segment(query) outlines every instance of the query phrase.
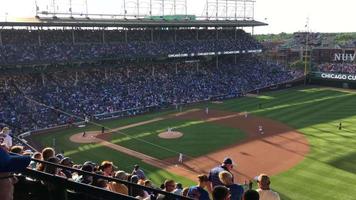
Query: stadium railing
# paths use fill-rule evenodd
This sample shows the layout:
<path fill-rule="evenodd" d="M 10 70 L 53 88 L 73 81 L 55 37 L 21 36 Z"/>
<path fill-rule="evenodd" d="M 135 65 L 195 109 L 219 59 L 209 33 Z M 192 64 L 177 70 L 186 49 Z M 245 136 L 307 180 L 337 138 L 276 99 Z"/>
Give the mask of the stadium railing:
<path fill-rule="evenodd" d="M 55 195 L 54 199 L 63 199 L 84 200 L 88 199 L 93 200 L 114 200 L 112 199 L 132 200 L 137 198 L 113 192 L 97 187 L 90 185 L 79 183 L 67 178 L 30 169 L 27 169 L 20 175 L 24 178 L 20 178 L 19 184 L 15 185 L 15 196 L 20 197 L 14 200 L 21 199 L 22 196 L 36 196 L 36 198 L 40 200 L 49 198 L 46 195 L 52 196 Z M 159 194 L 163 195 L 170 199 L 179 200 L 191 200 L 191 198 L 181 196 L 160 190 L 161 189 L 150 188 L 126 181 L 104 176 L 57 164 L 35 159 L 31 161 L 45 165 L 50 165 L 58 168 L 67 170 L 78 173 L 78 175 L 84 175 L 93 177 L 93 179 L 101 179 L 106 180 L 109 182 L 115 182 L 123 184 L 130 188 L 134 188 L 148 191 L 156 196 Z M 56 194 L 50 194 L 46 193 L 46 188 L 40 187 L 26 187 L 39 182 L 43 183 L 50 183 L 55 186 Z"/>

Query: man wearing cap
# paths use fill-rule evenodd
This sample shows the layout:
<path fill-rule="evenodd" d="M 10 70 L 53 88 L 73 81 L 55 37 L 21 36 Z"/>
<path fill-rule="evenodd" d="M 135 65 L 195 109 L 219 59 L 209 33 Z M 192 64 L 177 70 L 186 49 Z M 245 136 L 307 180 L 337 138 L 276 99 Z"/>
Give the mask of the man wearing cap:
<path fill-rule="evenodd" d="M 198 177 L 198 181 L 199 181 L 197 186 L 193 186 L 189 188 L 187 195 L 189 197 L 194 199 L 203 200 L 210 200 L 209 193 L 203 188 L 207 188 L 208 187 L 210 183 L 208 177 L 205 175 L 199 175 Z"/>
<path fill-rule="evenodd" d="M 0 196 L 1 200 L 13 200 L 14 185 L 17 181 L 16 177 L 11 173 L 16 172 L 20 172 L 26 169 L 26 168 L 29 164 L 31 160 L 30 156 L 25 156 L 9 155 L 7 151 L 4 148 L 0 147 Z"/>
<path fill-rule="evenodd" d="M 216 167 L 211 170 L 210 171 L 209 176 L 209 180 L 211 183 L 211 189 L 215 187 L 216 186 L 221 185 L 225 185 L 220 181 L 219 174 L 219 173 L 223 171 L 227 171 L 231 173 L 232 175 L 231 171 L 233 168 L 233 162 L 231 158 L 225 158 L 222 164 L 222 165 Z"/>
<path fill-rule="evenodd" d="M 260 199 L 261 200 L 280 200 L 280 197 L 278 193 L 271 190 L 270 187 L 270 178 L 266 174 L 262 174 L 257 177 L 258 186 L 259 187 L 256 191 L 259 193 Z"/>

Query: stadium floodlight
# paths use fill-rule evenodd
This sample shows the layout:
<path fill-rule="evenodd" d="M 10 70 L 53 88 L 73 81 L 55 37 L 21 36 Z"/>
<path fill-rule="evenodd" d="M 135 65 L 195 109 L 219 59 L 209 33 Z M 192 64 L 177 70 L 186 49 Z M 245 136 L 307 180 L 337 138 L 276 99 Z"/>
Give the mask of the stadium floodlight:
<path fill-rule="evenodd" d="M 206 16 L 200 16 L 200 18 L 203 18 L 209 20 L 209 19 L 222 20 L 220 19 L 227 20 L 250 20 L 254 19 L 254 11 L 255 1 L 253 0 L 206 0 L 205 5 L 206 3 L 205 8 L 203 12 Z"/>

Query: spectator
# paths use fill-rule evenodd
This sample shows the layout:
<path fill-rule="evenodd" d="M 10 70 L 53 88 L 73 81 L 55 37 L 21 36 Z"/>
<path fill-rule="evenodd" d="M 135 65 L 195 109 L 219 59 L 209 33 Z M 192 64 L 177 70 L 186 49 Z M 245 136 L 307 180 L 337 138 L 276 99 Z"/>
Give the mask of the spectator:
<path fill-rule="evenodd" d="M 230 193 L 228 188 L 224 186 L 218 185 L 220 186 L 216 186 L 213 190 L 212 194 L 213 198 L 213 200 L 230 200 Z"/>
<path fill-rule="evenodd" d="M 46 173 L 63 177 L 67 177 L 66 176 L 61 170 L 61 169 L 56 166 L 48 164 L 45 164 L 44 171 Z M 47 162 L 53 163 L 55 164 L 59 164 L 60 160 L 56 157 L 51 157 L 47 159 Z"/>
<path fill-rule="evenodd" d="M 258 187 L 257 191 L 259 194 L 261 200 L 280 200 L 280 197 L 278 193 L 271 190 L 270 187 L 270 180 L 269 176 L 265 174 L 260 174 L 257 179 L 259 189 Z"/>
<path fill-rule="evenodd" d="M 209 193 L 204 189 L 207 188 L 210 183 L 208 177 L 205 175 L 199 175 L 198 178 L 199 181 L 197 186 L 193 186 L 189 188 L 187 196 L 193 198 L 193 199 L 204 200 L 210 200 Z"/>
<path fill-rule="evenodd" d="M 116 192 L 121 194 L 128 195 L 128 187 L 121 183 L 117 182 L 110 182 L 108 185 L 108 189 L 113 192 Z M 127 176 L 125 172 L 123 171 L 117 171 L 114 176 L 114 178 L 119 179 L 117 180 L 127 181 Z"/>
<path fill-rule="evenodd" d="M 72 168 L 74 163 L 73 162 L 69 157 L 64 157 L 60 162 L 61 165 Z M 66 169 L 62 169 L 62 171 L 65 175 L 68 178 L 72 178 L 72 172 L 70 170 Z"/>
<path fill-rule="evenodd" d="M 145 175 L 143 171 L 143 170 L 140 169 L 138 165 L 135 165 L 133 170 L 131 174 L 132 175 L 137 175 L 139 179 L 145 180 Z"/>
<path fill-rule="evenodd" d="M 172 192 L 177 195 L 182 195 L 183 188 L 181 183 L 177 183 L 176 186 L 175 190 Z"/>
<path fill-rule="evenodd" d="M 103 173 L 104 176 L 111 177 L 113 172 L 113 163 L 109 161 L 103 161 L 101 164 L 101 166 L 99 168 Z"/>
<path fill-rule="evenodd" d="M 48 161 L 48 159 L 53 157 L 55 156 L 55 152 L 53 148 L 49 147 L 45 148 L 42 151 L 42 160 L 44 161 Z M 39 163 L 37 170 L 40 171 L 44 171 L 45 167 L 45 165 L 41 163 L 40 165 Z"/>
<path fill-rule="evenodd" d="M 259 200 L 260 198 L 260 197 L 258 192 L 254 190 L 249 190 L 245 192 L 243 196 L 243 200 Z"/>
<path fill-rule="evenodd" d="M 39 160 L 42 160 L 42 154 L 39 152 L 35 152 L 32 156 L 32 158 Z M 37 169 L 38 164 L 37 163 L 36 161 L 31 161 L 30 164 L 31 169 L 35 169 L 33 170 Z"/>
<path fill-rule="evenodd" d="M 4 138 L 4 142 L 5 144 L 8 148 L 12 147 L 12 137 L 10 135 L 11 131 L 8 127 L 4 127 L 0 133 L 0 136 Z"/>
<path fill-rule="evenodd" d="M 170 193 L 172 193 L 173 192 L 175 188 L 175 184 L 174 180 L 166 180 L 164 183 L 164 187 L 163 191 Z M 165 196 L 165 195 L 160 194 L 157 196 L 157 200 L 172 200 L 175 198 L 170 198 Z"/>
<path fill-rule="evenodd" d="M 13 146 L 10 148 L 10 152 L 12 153 L 19 154 L 23 154 L 24 153 L 23 148 L 23 146 Z"/>
<path fill-rule="evenodd" d="M 26 169 L 30 162 L 30 157 L 26 156 L 9 155 L 7 151 L 3 148 L 1 146 L 0 151 L 0 194 L 1 200 L 13 200 L 14 185 L 17 181 L 16 177 L 11 173 L 17 172 L 20 172 Z"/>
<path fill-rule="evenodd" d="M 233 162 L 231 158 L 225 158 L 222 164 L 222 165 L 216 167 L 211 170 L 209 174 L 209 179 L 211 183 L 212 188 L 219 185 L 225 185 L 220 181 L 219 174 L 219 173 L 223 171 L 227 171 L 231 173 L 231 171 L 233 168 Z M 233 176 L 232 179 L 233 181 Z"/>
<path fill-rule="evenodd" d="M 243 187 L 237 184 L 234 184 L 233 181 L 233 177 L 231 173 L 227 171 L 221 171 L 219 174 L 220 181 L 229 189 L 231 196 L 231 200 L 241 200 L 243 195 L 244 191 Z"/>

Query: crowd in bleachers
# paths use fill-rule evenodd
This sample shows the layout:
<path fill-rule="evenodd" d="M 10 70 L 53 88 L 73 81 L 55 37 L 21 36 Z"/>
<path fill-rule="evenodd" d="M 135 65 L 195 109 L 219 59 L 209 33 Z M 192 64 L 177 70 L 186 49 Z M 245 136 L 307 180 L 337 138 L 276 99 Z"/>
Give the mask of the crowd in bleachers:
<path fill-rule="evenodd" d="M 346 74 L 356 74 L 356 64 L 354 63 L 324 63 L 326 64 L 321 64 L 316 66 L 315 69 L 315 71 L 322 72 L 339 73 Z"/>
<path fill-rule="evenodd" d="M 234 177 L 230 171 L 233 169 L 234 163 L 231 158 L 225 158 L 220 165 L 212 169 L 209 174 L 205 174 L 197 175 L 197 185 L 193 186 L 184 186 L 180 183 L 176 183 L 175 180 L 166 180 L 159 186 L 155 185 L 138 165 L 133 166 L 133 170 L 129 172 L 123 171 L 112 162 L 108 160 L 98 164 L 91 161 L 87 161 L 81 164 L 73 162 L 70 158 L 58 153 L 51 147 L 44 148 L 41 152 L 35 152 L 29 149 L 25 150 L 24 146 L 8 146 L 5 141 L 9 139 L 9 129 L 5 128 L 0 133 L 0 159 L 1 163 L 0 168 L 0 197 L 4 200 L 13 200 L 14 187 L 17 185 L 18 180 L 14 174 L 25 170 L 26 168 L 59 177 L 82 184 L 93 186 L 116 193 L 141 199 L 150 200 L 177 200 L 177 196 L 171 197 L 166 194 L 160 194 L 149 189 L 151 188 L 197 200 L 259 200 L 280 200 L 279 194 L 270 189 L 270 179 L 266 174 L 262 174 L 255 179 L 258 184 L 258 190 L 252 190 L 252 182 L 248 185 L 241 185 L 234 182 Z M 50 181 L 41 181 L 27 178 L 22 180 L 20 184 L 42 185 L 39 190 L 37 186 L 26 190 L 31 193 L 31 197 L 27 196 L 28 198 L 56 200 L 62 200 L 65 196 L 63 193 L 65 189 Z M 36 161 L 40 160 L 60 165 L 56 166 Z M 17 190 L 17 193 L 23 193 L 26 197 L 26 192 Z M 136 187 L 128 182 L 145 187 Z M 87 172 L 92 174 L 85 174 L 80 172 L 82 171 Z M 78 194 L 83 193 L 79 191 L 74 192 Z M 114 178 L 114 181 L 106 178 Z M 96 199 L 90 198 L 86 197 L 86 199 Z M 31 156 L 34 160 L 30 160 Z M 64 166 L 68 168 L 59 167 Z"/>
<path fill-rule="evenodd" d="M 58 109 L 80 117 L 96 115 L 135 108 L 152 107 L 162 107 L 166 105 L 184 104 L 206 100 L 211 97 L 218 96 L 235 97 L 240 96 L 249 91 L 288 81 L 294 78 L 290 72 L 275 64 L 262 61 L 252 56 L 241 56 L 236 64 L 222 60 L 220 66 L 216 67 L 214 62 L 167 64 L 150 64 L 132 65 L 125 67 L 103 69 L 98 68 L 52 72 L 39 74 L 1 75 L 0 82 L 3 86 L 0 92 L 0 122 L 7 124 L 17 132 L 22 131 L 27 131 L 71 123 L 75 119 L 54 110 Z M 49 106 L 38 105 L 24 96 Z"/>
<path fill-rule="evenodd" d="M 261 49 L 261 45 L 257 42 L 248 34 L 241 30 L 223 30 L 219 31 L 211 30 L 202 31 L 201 30 L 181 30 L 153 31 L 151 35 L 149 30 L 132 31 L 114 30 L 103 31 L 101 30 L 76 30 L 72 32 L 71 30 L 44 30 L 40 31 L 36 30 L 2 30 L 0 35 L 2 43 L 0 46 L 0 64 L 6 64 L 10 65 L 21 64 L 56 63 L 67 63 L 71 61 L 81 61 L 126 58 L 149 57 L 167 57 L 168 55 L 231 51 L 256 50 Z"/>

